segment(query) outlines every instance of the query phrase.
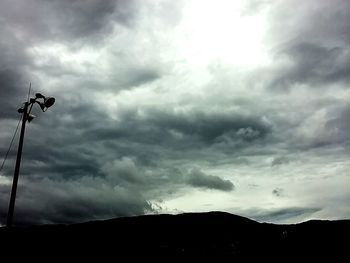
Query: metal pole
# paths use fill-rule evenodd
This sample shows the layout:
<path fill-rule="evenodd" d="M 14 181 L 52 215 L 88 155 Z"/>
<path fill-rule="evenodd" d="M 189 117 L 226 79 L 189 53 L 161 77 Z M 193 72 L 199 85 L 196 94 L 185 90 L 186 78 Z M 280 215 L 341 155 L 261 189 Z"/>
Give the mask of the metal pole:
<path fill-rule="evenodd" d="M 23 115 L 22 118 L 22 124 L 19 143 L 18 148 L 16 162 L 14 174 L 10 200 L 7 218 L 7 227 L 11 227 L 12 225 L 14 210 L 16 195 L 17 186 L 19 174 L 21 158 L 22 154 L 23 143 L 25 130 L 25 127 L 28 115 L 28 107 L 29 103 L 25 102 Z"/>

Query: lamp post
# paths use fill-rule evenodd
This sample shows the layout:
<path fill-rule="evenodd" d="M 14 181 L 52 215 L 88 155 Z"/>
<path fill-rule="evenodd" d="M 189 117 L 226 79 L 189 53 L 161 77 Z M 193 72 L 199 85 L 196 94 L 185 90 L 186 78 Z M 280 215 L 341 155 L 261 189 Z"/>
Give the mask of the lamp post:
<path fill-rule="evenodd" d="M 35 103 L 38 103 L 43 112 L 44 112 L 55 103 L 55 98 L 51 97 L 46 97 L 39 93 L 35 93 L 35 98 L 30 98 L 29 102 L 25 102 L 23 107 L 17 110 L 20 113 L 22 113 L 22 123 L 20 136 L 14 173 L 10 200 L 8 212 L 7 217 L 7 227 L 11 227 L 12 225 L 14 211 L 16 195 L 19 173 L 21 160 L 23 144 L 25 130 L 26 122 L 31 122 L 35 117 L 31 112 L 32 108 Z"/>

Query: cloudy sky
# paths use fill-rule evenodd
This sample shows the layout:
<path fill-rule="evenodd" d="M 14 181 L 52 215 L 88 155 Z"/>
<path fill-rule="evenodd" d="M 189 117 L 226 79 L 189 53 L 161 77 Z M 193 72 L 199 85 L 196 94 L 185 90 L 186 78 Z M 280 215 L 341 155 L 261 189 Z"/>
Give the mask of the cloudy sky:
<path fill-rule="evenodd" d="M 30 81 L 33 95 L 37 91 L 56 98 L 56 104 L 45 113 L 35 108 L 36 119 L 27 126 L 15 213 L 15 222 L 28 224 L 81 222 L 90 220 L 155 213 L 175 213 L 220 210 L 262 221 L 281 223 L 295 223 L 313 218 L 326 219 L 350 218 L 350 132 L 350 6 L 348 0 L 178 0 L 0 0 L 0 158 L 4 157 L 20 116 L 16 111 L 26 99 Z M 5 224 L 7 212 L 19 135 L 0 175 L 0 224 Z"/>

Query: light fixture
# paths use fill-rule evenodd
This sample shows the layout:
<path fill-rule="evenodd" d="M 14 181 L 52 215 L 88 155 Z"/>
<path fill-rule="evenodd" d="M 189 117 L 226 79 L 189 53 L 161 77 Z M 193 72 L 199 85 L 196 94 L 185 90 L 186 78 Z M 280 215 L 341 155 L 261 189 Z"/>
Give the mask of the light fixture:
<path fill-rule="evenodd" d="M 44 104 L 46 108 L 48 108 L 52 106 L 55 102 L 55 98 L 51 97 L 46 97 L 44 100 Z"/>
<path fill-rule="evenodd" d="M 35 102 L 37 102 L 42 110 L 44 112 L 55 103 L 55 98 L 51 97 L 46 97 L 42 95 L 39 93 L 37 93 L 36 96 L 39 94 L 41 96 L 36 98 L 43 98 L 44 100 L 44 102 L 40 102 L 36 100 Z"/>

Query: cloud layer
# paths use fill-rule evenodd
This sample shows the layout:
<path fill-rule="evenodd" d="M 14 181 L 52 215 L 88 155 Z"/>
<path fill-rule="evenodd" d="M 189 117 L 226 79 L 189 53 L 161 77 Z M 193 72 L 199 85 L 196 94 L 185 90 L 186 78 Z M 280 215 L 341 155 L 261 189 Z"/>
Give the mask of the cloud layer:
<path fill-rule="evenodd" d="M 15 215 L 16 223 L 33 223 L 76 222 L 113 217 L 165 212 L 221 210 L 242 214 L 262 221 L 295 222 L 312 218 L 348 218 L 350 194 L 346 186 L 349 182 L 350 127 L 349 88 L 350 35 L 349 26 L 350 9 L 346 0 L 326 1 L 216 1 L 138 1 L 109 0 L 73 1 L 5 1 L 0 4 L 0 90 L 0 155 L 4 156 L 19 117 L 16 111 L 26 99 L 29 83 L 32 82 L 32 93 L 39 92 L 56 98 L 56 104 L 45 113 L 33 108 L 36 119 L 27 126 Z M 0 176 L 0 223 L 5 223 L 16 151 L 14 147 Z"/>

